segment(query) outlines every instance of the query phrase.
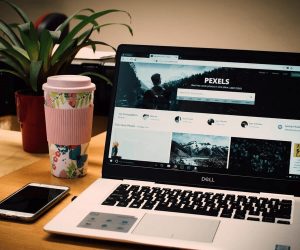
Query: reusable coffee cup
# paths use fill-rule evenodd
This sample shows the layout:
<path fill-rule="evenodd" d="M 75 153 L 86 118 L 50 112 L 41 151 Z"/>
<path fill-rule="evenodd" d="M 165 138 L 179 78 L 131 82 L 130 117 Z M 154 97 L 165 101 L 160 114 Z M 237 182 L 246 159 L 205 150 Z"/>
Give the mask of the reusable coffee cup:
<path fill-rule="evenodd" d="M 88 148 L 91 137 L 93 114 L 93 104 L 95 85 L 88 76 L 72 75 L 55 75 L 47 78 L 47 82 L 43 84 L 45 104 L 44 106 L 45 110 L 46 125 L 47 137 L 51 167 L 51 172 L 55 177 L 70 178 L 76 178 L 84 176 L 87 172 Z"/>

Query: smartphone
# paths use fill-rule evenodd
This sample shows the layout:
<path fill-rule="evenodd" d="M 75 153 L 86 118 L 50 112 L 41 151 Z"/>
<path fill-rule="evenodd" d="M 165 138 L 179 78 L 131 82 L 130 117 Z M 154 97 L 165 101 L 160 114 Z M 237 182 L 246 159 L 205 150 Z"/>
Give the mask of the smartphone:
<path fill-rule="evenodd" d="M 44 184 L 36 183 L 29 183 L 11 195 L 0 202 L 0 216 L 6 218 L 11 219 L 15 219 L 25 221 L 31 221 L 35 220 L 52 206 L 68 194 L 70 188 L 66 186 L 61 186 Z"/>

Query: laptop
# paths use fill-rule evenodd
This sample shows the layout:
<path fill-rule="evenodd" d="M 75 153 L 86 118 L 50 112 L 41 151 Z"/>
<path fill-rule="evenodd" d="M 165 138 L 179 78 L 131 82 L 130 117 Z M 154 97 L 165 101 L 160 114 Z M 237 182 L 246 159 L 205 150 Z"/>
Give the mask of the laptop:
<path fill-rule="evenodd" d="M 43 228 L 51 233 L 138 244 L 186 249 L 277 250 L 300 249 L 300 113 L 299 104 L 300 82 L 300 54 L 293 53 L 157 46 L 133 45 L 120 45 L 117 51 L 111 110 L 109 118 L 101 178 L 97 180 Z"/>

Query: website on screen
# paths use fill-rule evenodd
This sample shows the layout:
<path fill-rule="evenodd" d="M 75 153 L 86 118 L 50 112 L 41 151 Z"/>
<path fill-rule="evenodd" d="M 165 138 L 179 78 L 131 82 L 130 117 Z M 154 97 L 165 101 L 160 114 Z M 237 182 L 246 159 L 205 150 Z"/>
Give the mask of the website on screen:
<path fill-rule="evenodd" d="M 149 57 L 137 57 L 123 56 L 121 60 L 112 131 L 109 156 L 111 162 L 118 164 L 139 165 L 141 162 L 145 166 L 185 171 L 202 171 L 242 175 L 276 178 L 300 178 L 300 113 L 298 109 L 296 93 L 299 93 L 300 75 L 300 68 L 287 65 L 277 65 L 222 62 L 198 61 L 181 59 L 177 56 L 163 55 L 149 55 Z"/>

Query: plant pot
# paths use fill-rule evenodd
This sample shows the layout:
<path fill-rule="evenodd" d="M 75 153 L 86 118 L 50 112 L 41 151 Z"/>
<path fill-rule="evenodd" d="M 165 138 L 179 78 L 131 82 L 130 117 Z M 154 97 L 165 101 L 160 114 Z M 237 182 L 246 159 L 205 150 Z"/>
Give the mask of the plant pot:
<path fill-rule="evenodd" d="M 48 145 L 47 141 L 45 120 L 44 105 L 44 96 L 37 96 L 28 91 L 15 91 L 16 108 L 18 120 L 20 124 L 22 134 L 22 138 L 23 150 L 30 153 L 48 153 Z"/>

